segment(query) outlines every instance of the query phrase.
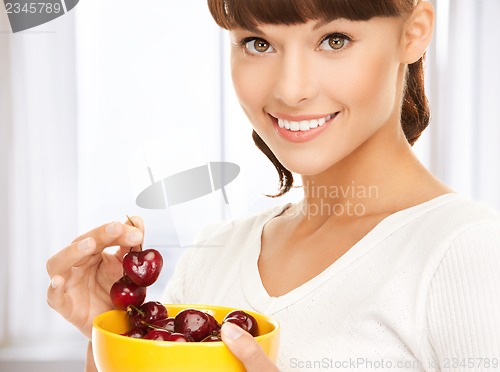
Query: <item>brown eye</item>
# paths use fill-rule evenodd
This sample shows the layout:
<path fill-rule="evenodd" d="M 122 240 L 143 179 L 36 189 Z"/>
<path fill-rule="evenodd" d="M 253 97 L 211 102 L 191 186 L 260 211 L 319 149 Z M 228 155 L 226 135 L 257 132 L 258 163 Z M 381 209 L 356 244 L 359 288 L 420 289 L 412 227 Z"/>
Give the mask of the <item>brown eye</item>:
<path fill-rule="evenodd" d="M 243 40 L 242 44 L 243 44 L 247 52 L 251 54 L 262 54 L 269 53 L 274 51 L 274 49 L 271 44 L 266 41 L 266 40 L 259 38 L 250 38 Z"/>
<path fill-rule="evenodd" d="M 261 39 L 258 39 L 254 41 L 254 47 L 256 51 L 260 53 L 264 53 L 268 50 L 270 46 L 266 41 Z"/>
<path fill-rule="evenodd" d="M 322 50 L 339 51 L 347 46 L 351 41 L 351 39 L 347 36 L 343 34 L 338 33 L 334 33 L 329 35 L 325 37 L 321 43 L 319 48 Z"/>
<path fill-rule="evenodd" d="M 345 45 L 346 41 L 345 39 L 338 36 L 333 36 L 328 39 L 329 45 L 331 48 L 336 50 L 340 49 Z"/>

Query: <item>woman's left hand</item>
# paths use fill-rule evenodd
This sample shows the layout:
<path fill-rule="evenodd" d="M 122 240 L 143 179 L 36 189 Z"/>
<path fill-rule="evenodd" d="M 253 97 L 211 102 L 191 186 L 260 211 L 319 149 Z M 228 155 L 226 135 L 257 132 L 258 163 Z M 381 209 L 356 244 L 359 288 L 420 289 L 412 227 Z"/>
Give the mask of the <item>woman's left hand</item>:
<path fill-rule="evenodd" d="M 237 326 L 229 322 L 223 324 L 221 331 L 221 336 L 223 341 L 231 351 L 243 364 L 248 372 L 274 372 L 279 371 L 277 368 L 266 355 L 260 346 L 249 333 Z"/>

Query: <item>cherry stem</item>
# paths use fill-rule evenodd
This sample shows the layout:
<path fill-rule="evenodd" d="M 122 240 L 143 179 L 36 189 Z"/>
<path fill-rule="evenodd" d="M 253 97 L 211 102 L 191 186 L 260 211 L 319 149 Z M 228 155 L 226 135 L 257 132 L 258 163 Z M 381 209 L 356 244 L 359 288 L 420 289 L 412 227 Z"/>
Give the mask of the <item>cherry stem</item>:
<path fill-rule="evenodd" d="M 137 228 L 137 227 L 130 217 L 126 214 L 126 216 L 128 220 L 133 227 Z M 139 249 L 142 253 L 142 244 L 139 245 Z M 131 252 L 133 249 L 133 247 L 131 247 L 130 250 Z"/>
<path fill-rule="evenodd" d="M 141 321 L 141 324 L 147 327 L 157 330 L 159 329 L 166 330 L 166 328 L 165 328 L 151 324 L 144 322 L 146 321 Z"/>
<path fill-rule="evenodd" d="M 136 311 L 141 315 L 143 316 L 144 315 L 144 311 L 140 309 L 134 305 L 130 304 L 132 305 L 128 305 L 128 308 L 132 308 L 131 309 Z"/>

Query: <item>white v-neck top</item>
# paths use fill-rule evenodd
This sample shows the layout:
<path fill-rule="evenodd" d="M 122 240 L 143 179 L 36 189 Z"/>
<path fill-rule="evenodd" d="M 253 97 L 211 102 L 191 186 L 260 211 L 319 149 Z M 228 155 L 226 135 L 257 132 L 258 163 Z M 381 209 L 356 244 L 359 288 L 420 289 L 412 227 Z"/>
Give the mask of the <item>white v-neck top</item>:
<path fill-rule="evenodd" d="M 257 311 L 273 317 L 281 324 L 281 341 L 278 366 L 282 371 L 362 370 L 427 371 L 500 371 L 500 216 L 486 207 L 455 194 L 446 194 L 422 204 L 394 213 L 386 218 L 323 272 L 283 296 L 273 297 L 266 292 L 260 277 L 257 263 L 260 252 L 263 227 L 269 220 L 282 213 L 287 206 L 270 209 L 258 215 L 208 228 L 201 236 L 198 244 L 187 251 L 178 262 L 175 272 L 165 291 L 165 303 L 201 303 L 222 305 Z"/>

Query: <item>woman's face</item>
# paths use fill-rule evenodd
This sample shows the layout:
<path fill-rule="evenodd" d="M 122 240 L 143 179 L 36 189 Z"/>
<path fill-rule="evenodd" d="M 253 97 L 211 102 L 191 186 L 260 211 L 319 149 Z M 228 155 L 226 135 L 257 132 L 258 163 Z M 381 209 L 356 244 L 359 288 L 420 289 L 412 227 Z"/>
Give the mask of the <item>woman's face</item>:
<path fill-rule="evenodd" d="M 351 21 L 340 19 L 327 23 L 312 21 L 296 25 L 261 25 L 257 32 L 241 29 L 230 30 L 232 44 L 231 61 L 233 82 L 241 105 L 259 136 L 263 139 L 283 165 L 291 171 L 304 175 L 318 174 L 347 157 L 383 128 L 399 126 L 400 104 L 403 82 L 403 66 L 400 62 L 400 43 L 402 24 L 397 18 L 375 18 L 368 21 Z"/>

